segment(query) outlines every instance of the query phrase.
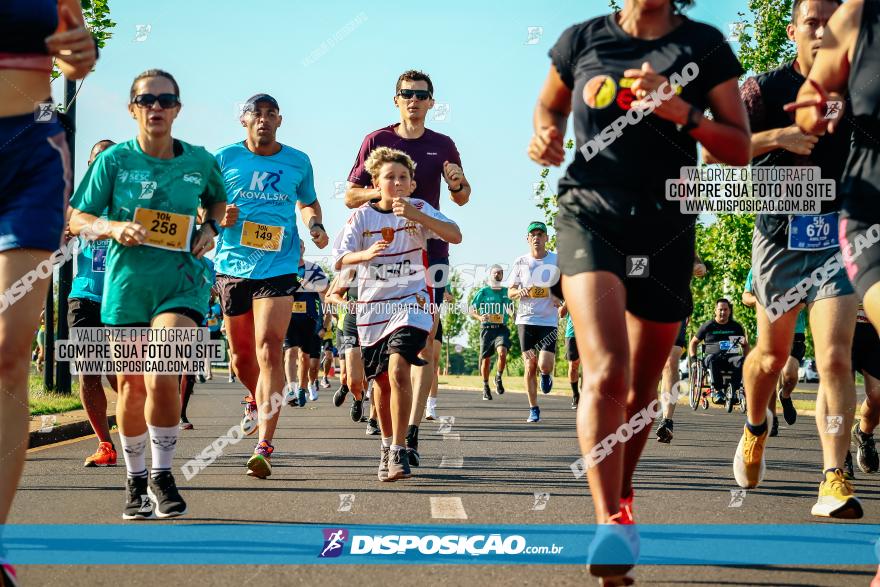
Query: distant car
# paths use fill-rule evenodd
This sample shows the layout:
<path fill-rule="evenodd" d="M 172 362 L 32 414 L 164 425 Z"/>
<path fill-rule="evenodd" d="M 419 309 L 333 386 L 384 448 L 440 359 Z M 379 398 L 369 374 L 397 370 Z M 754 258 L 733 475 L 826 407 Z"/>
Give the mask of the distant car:
<path fill-rule="evenodd" d="M 810 383 L 819 383 L 819 375 L 816 366 L 816 361 L 813 359 L 806 359 L 803 364 L 798 370 L 799 381 Z"/>

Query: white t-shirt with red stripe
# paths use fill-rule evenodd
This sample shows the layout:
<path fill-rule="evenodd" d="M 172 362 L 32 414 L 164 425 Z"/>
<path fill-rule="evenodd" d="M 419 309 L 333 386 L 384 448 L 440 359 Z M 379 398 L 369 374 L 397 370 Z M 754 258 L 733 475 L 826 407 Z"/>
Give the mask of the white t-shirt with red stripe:
<path fill-rule="evenodd" d="M 426 278 L 427 240 L 438 236 L 421 224 L 379 209 L 372 202 L 355 210 L 334 243 L 333 255 L 337 261 L 347 254 L 364 251 L 380 240 L 390 241 L 389 245 L 380 255 L 369 261 L 358 265 L 357 270 L 358 287 L 357 316 L 358 332 L 362 346 L 372 346 L 401 327 L 411 326 L 430 332 L 432 325 L 431 300 Z M 423 213 L 444 222 L 453 222 L 423 200 L 410 198 L 409 202 Z"/>

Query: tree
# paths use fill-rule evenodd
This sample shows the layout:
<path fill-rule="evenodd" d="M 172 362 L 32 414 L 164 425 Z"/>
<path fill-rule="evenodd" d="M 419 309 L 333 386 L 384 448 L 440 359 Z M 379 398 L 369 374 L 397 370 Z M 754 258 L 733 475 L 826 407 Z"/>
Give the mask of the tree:
<path fill-rule="evenodd" d="M 116 26 L 116 22 L 109 18 L 110 11 L 109 0 L 81 0 L 81 4 L 84 18 L 87 27 L 95 38 L 97 42 L 97 46 L 102 49 L 105 47 L 106 43 L 112 36 L 111 30 Z M 60 76 L 61 74 L 57 67 L 53 67 L 51 77 L 53 80 Z"/>
<path fill-rule="evenodd" d="M 738 12 L 740 20 L 735 23 L 734 36 L 739 44 L 738 57 L 745 70 L 761 74 L 795 58 L 795 46 L 787 39 L 786 25 L 790 22 L 791 12 L 791 0 L 749 0 L 748 7 L 751 14 L 749 19 L 745 13 Z"/>
<path fill-rule="evenodd" d="M 461 275 L 457 272 L 453 272 L 446 287 L 446 292 L 451 296 L 452 300 L 442 306 L 443 310 L 441 314 L 445 352 L 441 358 L 441 369 L 445 372 L 451 372 L 450 346 L 452 339 L 461 334 L 467 321 L 467 315 L 461 306 L 463 293 L 461 281 Z M 440 305 L 445 300 L 435 300 Z"/>

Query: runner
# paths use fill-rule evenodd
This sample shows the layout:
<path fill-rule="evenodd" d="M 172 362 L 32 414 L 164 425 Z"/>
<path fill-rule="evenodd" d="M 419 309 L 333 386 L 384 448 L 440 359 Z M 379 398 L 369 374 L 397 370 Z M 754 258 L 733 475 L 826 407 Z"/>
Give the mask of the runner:
<path fill-rule="evenodd" d="M 276 141 L 276 134 L 283 121 L 277 101 L 267 94 L 260 93 L 247 100 L 240 119 L 247 132 L 246 140 L 222 148 L 216 155 L 229 196 L 230 212 L 241 215 L 232 227 L 222 232 L 215 258 L 218 286 L 230 348 L 230 374 L 235 373 L 249 391 L 242 430 L 252 431 L 253 421 L 258 419 L 259 441 L 247 465 L 248 475 L 263 479 L 271 474 L 272 442 L 280 412 L 269 408 L 283 402 L 284 375 L 282 345 L 289 321 L 294 292 L 299 285 L 294 269 L 301 259 L 296 220 L 297 207 L 315 245 L 322 249 L 328 244 L 328 238 L 321 221 L 321 208 L 315 192 L 311 162 L 305 153 Z"/>
<path fill-rule="evenodd" d="M 798 315 L 790 354 L 785 366 L 780 373 L 775 394 L 771 400 L 773 416 L 773 421 L 769 436 L 774 437 L 778 435 L 778 418 L 776 414 L 776 399 L 782 405 L 784 418 L 789 426 L 795 425 L 797 412 L 790 395 L 798 383 L 798 370 L 804 358 L 806 350 L 806 318 L 803 309 Z M 742 303 L 748 307 L 755 309 L 757 300 L 752 290 L 753 271 L 750 269 L 747 277 L 742 296 Z"/>
<path fill-rule="evenodd" d="M 858 302 L 843 270 L 828 272 L 821 283 L 814 283 L 813 272 L 827 266 L 840 251 L 836 231 L 841 200 L 824 201 L 819 215 L 778 215 L 762 214 L 757 217 L 752 246 L 753 289 L 757 300 L 757 347 L 745 363 L 745 383 L 748 401 L 747 421 L 732 464 L 738 485 L 750 489 L 761 483 L 765 468 L 765 445 L 772 413 L 768 408 L 782 370 L 788 361 L 798 314 L 803 306 L 808 310 L 820 379 L 816 419 L 823 451 L 823 468 L 818 499 L 811 511 L 816 517 L 861 518 L 863 509 L 844 473 L 849 439 L 836 431 L 851 428 L 855 404 L 855 392 L 851 369 L 850 350 Z M 802 0 L 794 2 L 788 34 L 798 50 L 795 61 L 745 81 L 741 91 L 751 121 L 753 166 L 818 166 L 823 178 L 836 180 L 836 193 L 841 193 L 841 178 L 850 150 L 851 121 L 841 119 L 839 132 L 819 137 L 804 135 L 784 106 L 796 99 L 800 88 L 812 69 L 819 47 L 829 29 L 829 19 L 841 2 L 834 0 Z M 784 313 L 777 309 L 785 298 Z M 808 289 L 800 287 L 806 277 Z"/>
<path fill-rule="evenodd" d="M 743 361 L 749 351 L 748 335 L 742 325 L 733 319 L 733 309 L 730 301 L 725 298 L 720 298 L 715 303 L 714 318 L 704 323 L 693 336 L 688 346 L 689 366 L 695 363 L 697 355 L 697 346 L 701 343 L 705 343 L 705 354 L 703 358 L 703 366 L 711 372 L 713 384 L 712 401 L 716 404 L 723 404 L 726 398 L 723 384 L 722 371 L 732 371 L 730 383 L 735 391 L 742 384 L 742 369 Z M 727 347 L 736 339 L 740 340 L 739 348 L 735 352 Z"/>
<path fill-rule="evenodd" d="M 294 293 L 291 313 L 283 346 L 287 388 L 285 400 L 288 405 L 305 407 L 307 401 L 306 388 L 308 388 L 310 401 L 317 401 L 316 381 L 316 365 L 313 374 L 312 361 L 316 362 L 320 354 L 320 337 L 318 333 L 323 334 L 323 319 L 321 312 L 323 296 L 329 285 L 329 279 L 318 265 L 304 259 L 305 243 L 300 240 L 300 260 L 299 265 L 300 285 Z"/>
<path fill-rule="evenodd" d="M 663 410 L 656 433 L 658 442 L 665 443 L 670 443 L 673 438 L 674 423 L 673 418 L 679 395 L 679 389 L 677 385 L 680 380 L 680 373 L 679 364 L 687 344 L 686 330 L 689 322 L 689 317 L 682 321 L 680 329 L 663 369 L 661 377 L 661 401 Z M 694 257 L 693 276 L 700 278 L 706 275 L 707 268 L 698 255 Z"/>
<path fill-rule="evenodd" d="M 570 316 L 567 316 L 565 330 L 565 354 L 568 365 L 568 377 L 572 392 L 572 399 L 571 408 L 576 410 L 579 403 L 581 386 L 580 383 L 580 358 L 578 353 L 575 333 L 573 323 Z"/>
<path fill-rule="evenodd" d="M 854 423 L 851 433 L 851 438 L 857 450 L 856 461 L 861 471 L 868 474 L 877 472 L 880 467 L 880 462 L 875 443 L 874 432 L 880 420 L 880 339 L 876 330 L 868 319 L 863 308 L 860 304 L 852 349 L 852 364 L 854 373 L 861 373 L 864 379 L 866 397 L 860 408 L 861 418 Z"/>
<path fill-rule="evenodd" d="M 498 265 L 493 265 L 490 270 L 488 284 L 476 292 L 471 303 L 470 315 L 481 324 L 480 333 L 480 372 L 484 382 L 483 400 L 493 400 L 488 380 L 491 368 L 491 360 L 496 351 L 498 355 L 494 380 L 496 391 L 500 395 L 504 393 L 502 376 L 505 370 L 510 343 L 510 332 L 507 324 L 508 316 L 513 314 L 513 303 L 509 297 L 507 287 L 502 287 L 503 277 L 503 269 Z"/>
<path fill-rule="evenodd" d="M 101 300 L 103 295 L 106 258 L 110 240 L 88 240 L 83 237 L 77 237 L 79 241 L 79 251 L 74 259 L 73 278 L 68 303 L 68 328 L 100 328 L 104 326 L 101 320 Z M 96 452 L 85 459 L 84 467 L 107 466 L 115 466 L 117 461 L 117 451 L 112 441 L 107 416 L 107 401 L 101 375 L 89 375 L 79 374 L 80 398 L 92 428 L 98 439 L 98 446 Z M 102 140 L 95 144 L 90 153 L 88 165 L 92 164 L 98 155 L 116 143 L 109 140 Z M 113 391 L 117 392 L 117 382 L 114 374 L 107 372 L 106 377 Z"/>
<path fill-rule="evenodd" d="M 329 379 L 334 373 L 333 363 L 337 350 L 334 344 L 334 338 L 336 330 L 336 317 L 332 314 L 327 314 L 327 322 L 325 326 L 326 330 L 321 341 L 321 346 L 323 355 L 321 361 L 321 368 L 323 372 L 323 376 L 319 382 L 320 389 L 329 389 L 331 386 Z"/>
<path fill-rule="evenodd" d="M 187 415 L 187 410 L 190 399 L 193 394 L 197 376 L 194 374 L 181 374 L 179 378 L 180 401 L 181 405 L 179 430 L 193 430 L 194 428 Z M 216 275 L 212 261 L 206 257 L 202 257 L 201 260 L 205 266 L 205 278 L 211 287 L 209 294 L 208 305 L 208 312 L 200 326 L 204 328 L 208 328 L 210 333 L 213 340 L 213 332 L 210 331 L 209 320 L 215 300 L 215 289 Z M 200 373 L 198 376 L 201 384 L 206 381 Z"/>
<path fill-rule="evenodd" d="M 366 159 L 375 148 L 383 146 L 402 151 L 413 160 L 418 170 L 418 197 L 436 209 L 440 209 L 441 180 L 446 182 L 452 201 L 461 207 L 467 203 L 471 194 L 471 188 L 464 174 L 458 150 L 450 137 L 426 128 L 425 121 L 428 111 L 434 107 L 434 86 L 429 76 L 421 71 L 409 70 L 400 75 L 396 84 L 394 102 L 399 111 L 400 122 L 374 131 L 365 137 L 349 175 L 345 203 L 353 210 L 379 197 L 379 189 L 371 187 L 372 180 L 365 166 Z M 407 437 L 411 465 L 419 466 L 418 428 L 436 377 L 435 365 L 439 362 L 440 345 L 435 342 L 424 349 L 420 357 L 427 365 L 415 368 L 413 383 L 415 394 Z M 431 301 L 439 305 L 450 273 L 448 244 L 439 239 L 429 239 L 428 244 L 428 278 L 432 296 Z M 439 316 L 435 314 L 430 338 L 443 337 Z"/>
<path fill-rule="evenodd" d="M 35 101 L 51 96 L 50 77 L 53 59 L 68 80 L 84 79 L 97 59 L 96 45 L 84 25 L 81 8 L 75 0 L 36 0 L 25 2 L 20 0 L 4 6 L 4 17 L 0 23 L 0 73 L 6 83 L 0 84 L 0 162 L 0 190 L 4 195 L 4 203 L 0 208 L 0 291 L 5 291 L 50 258 L 50 253 L 58 249 L 64 225 L 64 209 L 72 178 L 64 130 L 57 121 L 34 125 Z M 16 302 L 14 311 L 0 312 L 0 328 L 5 334 L 0 345 L 0 390 L 0 454 L 4 455 L 4 472 L 0 479 L 0 526 L 5 524 L 25 459 L 29 412 L 27 398 L 31 347 L 49 284 L 49 279 L 38 279 L 31 290 Z M 0 580 L 15 584 L 15 570 L 0 554 Z"/>
<path fill-rule="evenodd" d="M 370 154 L 365 164 L 381 197 L 379 202 L 362 206 L 353 213 L 334 245 L 337 270 L 344 265 L 360 265 L 358 273 L 358 331 L 363 349 L 366 377 L 375 381 L 373 400 L 376 404 L 383 437 L 379 474 L 381 481 L 391 481 L 411 476 L 408 452 L 415 449 L 405 447 L 407 427 L 413 401 L 410 365 L 426 365 L 417 355 L 426 344 L 433 322 L 425 277 L 424 255 L 428 237 L 441 238 L 453 244 L 461 243 L 461 233 L 456 225 L 423 200 L 409 198 L 416 188 L 413 178 L 415 164 L 405 153 L 380 146 Z"/>
<path fill-rule="evenodd" d="M 112 326 L 151 327 L 157 330 L 173 327 L 197 327 L 206 312 L 210 288 L 205 266 L 199 259 L 211 247 L 225 209 L 225 195 L 216 163 L 207 151 L 172 138 L 171 129 L 181 107 L 179 87 L 170 73 L 151 69 L 137 76 L 131 86 L 129 111 L 140 127 L 136 138 L 109 148 L 89 167 L 72 203 L 74 210 L 70 219 L 70 232 L 75 235 L 90 226 L 98 238 L 114 238 L 108 251 L 101 321 Z M 179 494 L 171 469 L 179 431 L 180 405 L 177 374 L 117 374 L 119 390 L 117 422 L 127 470 L 127 495 L 122 519 L 165 518 L 186 514 L 186 503 Z M 148 482 L 144 453 L 149 438 L 152 455 L 152 467 Z M 194 231 L 198 203 L 206 210 L 206 222 Z M 161 216 L 170 228 L 164 234 L 157 227 Z M 109 209 L 110 222 L 98 222 L 99 215 Z"/>
<path fill-rule="evenodd" d="M 574 324 L 584 375 L 584 393 L 578 409 L 578 432 L 582 453 L 588 456 L 595 446 L 619 428 L 627 417 L 655 402 L 661 372 L 682 321 L 692 312 L 690 282 L 694 249 L 694 216 L 682 217 L 677 204 L 665 201 L 665 181 L 679 177 L 681 167 L 697 165 L 697 140 L 730 165 L 744 165 L 749 159 L 746 117 L 737 92 L 737 78 L 743 71 L 719 30 L 679 15 L 677 9 L 692 2 L 626 0 L 620 12 L 587 21 L 567 29 L 549 53 L 553 63 L 534 112 L 535 134 L 529 146 L 529 156 L 541 165 L 560 165 L 565 159 L 564 139 L 568 115 L 574 112 L 575 158 L 560 182 L 556 222 L 562 289 Z M 637 547 L 626 539 L 632 533 L 615 534 L 613 524 L 632 524 L 632 476 L 651 428 L 647 427 L 586 471 L 599 525 L 604 525 L 593 550 L 627 545 L 636 559 Z M 620 130 L 612 143 L 597 148 L 595 139 L 622 115 L 631 120 L 656 88 L 667 98 L 640 122 Z M 693 70 L 692 56 L 698 56 L 699 75 L 673 96 L 668 95 L 667 76 Z M 630 565 L 591 565 L 590 573 L 622 580 Z M 712 120 L 701 114 L 707 107 L 713 112 Z M 649 277 L 643 279 L 647 256 Z"/>
<path fill-rule="evenodd" d="M 207 326 L 211 341 L 220 341 L 225 344 L 223 333 L 222 335 L 223 323 L 222 309 L 220 305 L 217 301 L 217 292 L 216 287 L 212 289 L 208 315 L 206 319 Z M 206 380 L 213 380 L 212 362 L 206 359 L 205 366 L 205 372 Z"/>
<path fill-rule="evenodd" d="M 512 282 L 509 292 L 509 298 L 517 303 L 516 323 L 524 365 L 524 379 L 530 410 L 526 423 L 536 423 L 540 421 L 540 409 L 537 402 L 537 376 L 540 371 L 540 386 L 542 393 L 547 394 L 552 390 L 552 378 L 557 344 L 560 301 L 550 295 L 550 286 L 558 282 L 557 254 L 546 250 L 546 244 L 548 239 L 546 226 L 542 221 L 530 222 L 525 240 L 529 243 L 530 252 L 516 259 L 512 271 Z"/>
<path fill-rule="evenodd" d="M 450 305 L 454 300 L 450 292 L 445 290 L 443 293 L 443 304 L 440 309 L 440 319 L 434 341 L 436 353 L 435 354 L 435 374 L 430 392 L 425 406 L 424 419 L 430 421 L 437 420 L 437 415 L 436 411 L 439 387 L 440 356 L 442 351 L 443 321 L 448 311 L 450 311 Z M 371 432 L 368 426 L 368 434 Z"/>
<path fill-rule="evenodd" d="M 333 403 L 337 408 L 343 404 L 348 393 L 352 393 L 352 405 L 350 409 L 350 416 L 353 422 L 360 422 L 363 415 L 363 405 L 366 382 L 356 319 L 357 285 L 352 281 L 357 277 L 351 268 L 338 273 L 329 287 L 326 299 L 328 303 L 337 305 L 342 311 L 342 317 L 339 323 L 339 351 L 342 359 L 340 367 L 344 375 L 343 384 L 333 397 Z M 368 434 L 372 434 L 369 427 L 378 430 L 378 423 L 374 417 L 375 401 L 371 405 L 371 415 L 368 424 Z"/>

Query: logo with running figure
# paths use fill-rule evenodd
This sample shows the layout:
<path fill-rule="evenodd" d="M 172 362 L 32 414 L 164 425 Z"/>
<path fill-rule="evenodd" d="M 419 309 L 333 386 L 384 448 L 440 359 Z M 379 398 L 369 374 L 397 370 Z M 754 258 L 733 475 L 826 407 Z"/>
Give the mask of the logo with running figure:
<path fill-rule="evenodd" d="M 279 191 L 277 184 L 280 179 L 282 171 L 280 169 L 278 173 L 254 171 L 250 185 L 250 190 L 253 191 L 257 190 L 264 191 L 268 188 L 275 191 Z"/>
<path fill-rule="evenodd" d="M 323 533 L 324 537 L 323 548 L 319 554 L 319 558 L 334 558 L 338 557 L 343 553 L 345 541 L 348 539 L 349 533 L 346 529 L 328 529 L 324 528 Z"/>
<path fill-rule="evenodd" d="M 627 277 L 642 278 L 648 277 L 648 262 L 649 260 L 647 256 L 626 256 Z"/>

